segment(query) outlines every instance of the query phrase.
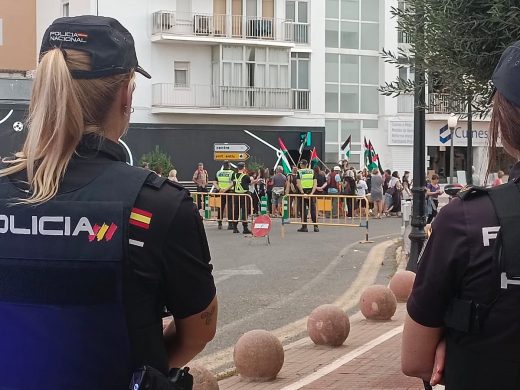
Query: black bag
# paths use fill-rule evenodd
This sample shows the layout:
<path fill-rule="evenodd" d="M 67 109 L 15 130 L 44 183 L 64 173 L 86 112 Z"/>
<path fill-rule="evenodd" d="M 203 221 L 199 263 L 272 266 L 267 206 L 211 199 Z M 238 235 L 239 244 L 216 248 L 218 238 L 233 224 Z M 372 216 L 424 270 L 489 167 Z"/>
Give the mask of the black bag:
<path fill-rule="evenodd" d="M 161 372 L 150 366 L 144 366 L 138 370 L 133 374 L 129 389 L 132 390 L 192 390 L 193 386 L 193 376 L 189 372 L 189 368 L 187 367 L 181 369 L 177 368 L 172 368 L 167 377 Z"/>

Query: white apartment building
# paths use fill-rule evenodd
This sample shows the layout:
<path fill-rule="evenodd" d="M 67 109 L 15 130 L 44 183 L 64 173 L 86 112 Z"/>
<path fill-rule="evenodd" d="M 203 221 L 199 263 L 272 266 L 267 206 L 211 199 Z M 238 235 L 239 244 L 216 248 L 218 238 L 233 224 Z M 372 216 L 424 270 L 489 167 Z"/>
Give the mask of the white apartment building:
<path fill-rule="evenodd" d="M 38 0 L 37 5 L 37 42 L 53 19 L 65 15 L 96 14 L 115 17 L 133 33 L 140 64 L 153 75 L 151 81 L 138 76 L 131 127 L 126 138 L 136 159 L 158 145 L 171 155 L 182 179 L 188 179 L 199 159 L 214 169 L 221 164 L 213 161 L 213 143 L 245 143 L 250 146 L 249 155 L 268 166 L 273 166 L 278 157 L 270 147 L 242 131 L 246 129 L 277 148 L 280 136 L 294 158 L 298 157 L 301 135 L 310 132 L 312 136 L 310 146 L 305 148 L 305 157 L 315 145 L 320 157 L 331 165 L 343 157 L 339 146 L 352 135 L 352 165 L 363 166 L 363 139 L 370 140 L 381 160 L 383 167 L 399 171 L 412 170 L 413 130 L 413 96 L 385 97 L 379 94 L 377 87 L 398 77 L 413 77 L 413 71 L 397 68 L 384 62 L 380 54 L 382 48 L 396 52 L 399 46 L 406 46 L 407 37 L 397 33 L 397 21 L 391 17 L 390 7 L 403 5 L 396 0 Z M 446 123 L 448 115 L 445 103 L 449 96 L 430 93 L 431 108 L 427 116 L 427 167 L 447 172 Z M 484 167 L 484 147 L 488 122 L 475 120 L 475 166 Z M 464 166 L 465 122 L 461 122 L 455 138 L 456 170 Z"/>

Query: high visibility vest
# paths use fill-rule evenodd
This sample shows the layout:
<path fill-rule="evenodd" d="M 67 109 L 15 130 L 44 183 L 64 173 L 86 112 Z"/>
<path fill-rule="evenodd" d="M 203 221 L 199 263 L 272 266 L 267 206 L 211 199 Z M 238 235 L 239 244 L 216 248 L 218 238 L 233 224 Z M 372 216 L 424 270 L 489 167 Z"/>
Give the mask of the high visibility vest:
<path fill-rule="evenodd" d="M 314 171 L 310 169 L 301 169 L 297 171 L 300 179 L 301 185 L 301 186 L 304 190 L 307 189 L 312 189 L 314 185 Z"/>
<path fill-rule="evenodd" d="M 51 200 L 35 207 L 24 205 L 9 205 L 23 193 L 11 185 L 7 177 L 0 178 L 0 294 L 0 361 L 1 387 L 9 389 L 126 389 L 131 381 L 131 347 L 127 329 L 122 289 L 124 264 L 127 260 L 129 240 L 128 232 L 130 212 L 138 195 L 150 172 L 129 166 L 121 162 L 108 163 L 106 171 L 84 187 L 57 196 Z"/>
<path fill-rule="evenodd" d="M 234 171 L 229 169 L 222 169 L 218 171 L 216 175 L 219 188 L 222 189 L 229 188 L 232 183 L 232 178 Z"/>
<path fill-rule="evenodd" d="M 246 173 L 237 173 L 235 176 L 234 180 L 235 184 L 235 193 L 244 193 L 248 192 L 248 189 L 244 189 L 242 186 L 242 180 L 246 175 Z"/>

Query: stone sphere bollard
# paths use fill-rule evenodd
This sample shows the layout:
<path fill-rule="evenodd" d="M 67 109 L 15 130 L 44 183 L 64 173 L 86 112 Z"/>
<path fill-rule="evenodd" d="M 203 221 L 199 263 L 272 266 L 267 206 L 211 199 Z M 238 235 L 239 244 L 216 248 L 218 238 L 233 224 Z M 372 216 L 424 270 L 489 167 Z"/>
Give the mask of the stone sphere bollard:
<path fill-rule="evenodd" d="M 410 271 L 397 271 L 391 279 L 388 286 L 392 291 L 395 295 L 398 302 L 406 302 L 408 299 L 411 293 L 415 278 L 415 273 Z"/>
<path fill-rule="evenodd" d="M 273 335 L 267 331 L 263 330 L 254 330 L 246 333 L 238 340 L 234 348 L 233 359 L 238 372 L 242 378 L 253 381 L 267 381 L 274 380 L 284 364 L 284 351 L 281 342 Z"/>
<path fill-rule="evenodd" d="M 307 320 L 307 329 L 309 336 L 314 343 L 318 345 L 338 346 L 342 345 L 349 335 L 350 329 L 350 323 L 349 318 L 345 311 L 334 305 L 326 304 L 318 307 L 312 311 Z"/>
<path fill-rule="evenodd" d="M 217 379 L 209 370 L 204 367 L 200 365 L 195 364 L 190 366 L 189 374 L 193 375 L 194 380 L 193 385 L 193 390 L 219 390 L 219 387 Z"/>
<path fill-rule="evenodd" d="M 397 306 L 397 301 L 393 292 L 387 287 L 380 285 L 373 285 L 364 290 L 360 299 L 360 308 L 363 315 L 370 320 L 389 320 L 395 313 Z"/>

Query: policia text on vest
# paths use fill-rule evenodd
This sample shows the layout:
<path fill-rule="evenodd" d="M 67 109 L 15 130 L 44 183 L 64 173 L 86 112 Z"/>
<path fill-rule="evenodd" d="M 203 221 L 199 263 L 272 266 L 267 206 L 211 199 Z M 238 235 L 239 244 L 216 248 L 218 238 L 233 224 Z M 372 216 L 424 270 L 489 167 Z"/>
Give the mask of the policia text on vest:
<path fill-rule="evenodd" d="M 216 173 L 217 187 L 219 193 L 232 193 L 234 184 L 233 179 L 234 171 L 230 169 L 229 165 L 230 164 L 226 162 L 221 170 Z M 232 217 L 233 206 L 230 197 L 224 196 L 220 196 L 220 207 L 218 210 L 218 228 L 221 229 L 222 227 L 222 220 L 224 211 L 227 205 L 227 216 L 228 220 L 234 219 Z M 228 225 L 228 229 L 232 229 L 232 225 Z"/>

